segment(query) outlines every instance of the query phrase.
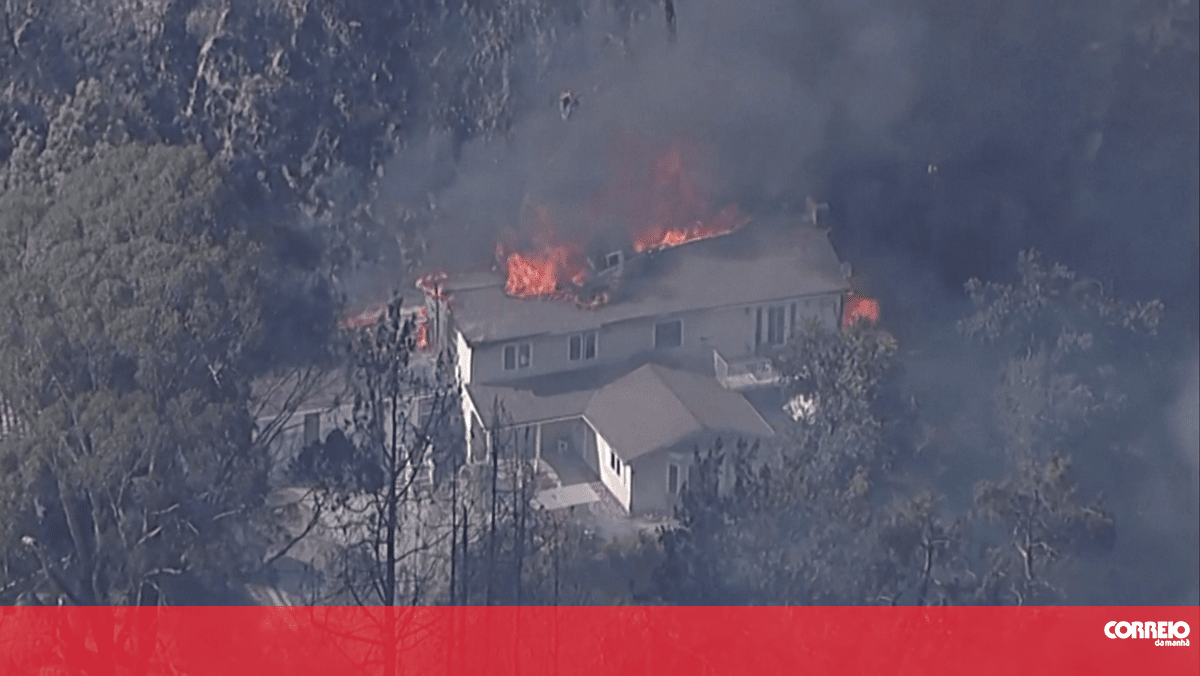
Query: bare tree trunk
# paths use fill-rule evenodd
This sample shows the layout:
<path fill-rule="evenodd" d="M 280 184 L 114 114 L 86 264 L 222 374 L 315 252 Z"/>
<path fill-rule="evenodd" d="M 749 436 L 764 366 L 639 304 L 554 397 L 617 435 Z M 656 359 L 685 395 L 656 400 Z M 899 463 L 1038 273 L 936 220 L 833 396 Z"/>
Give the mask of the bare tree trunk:
<path fill-rule="evenodd" d="M 523 457 L 519 457 L 517 463 L 519 475 L 517 483 L 517 488 L 514 492 L 514 507 L 517 511 L 516 532 L 514 542 L 514 552 L 515 568 L 514 573 L 515 595 L 515 605 L 520 607 L 523 598 L 522 571 L 523 567 L 525 536 L 525 522 L 528 506 L 526 498 L 526 477 Z"/>
<path fill-rule="evenodd" d="M 462 549 L 461 596 L 461 601 L 462 605 L 470 605 L 470 562 L 469 539 L 469 515 L 464 503 L 461 528 L 462 532 L 460 540 Z"/>
<path fill-rule="evenodd" d="M 449 589 L 450 593 L 449 603 L 452 607 L 456 605 L 457 595 L 456 578 L 457 570 L 458 508 L 458 479 L 456 471 L 451 483 L 451 526 L 450 559 Z"/>
<path fill-rule="evenodd" d="M 397 403 L 395 397 L 391 399 L 391 421 L 390 448 L 388 454 L 388 492 L 386 500 L 387 520 L 387 531 L 385 535 L 386 563 L 384 592 L 385 616 L 384 651 L 385 666 L 384 671 L 385 676 L 394 676 L 396 666 L 395 621 L 394 613 L 396 597 L 396 553 L 397 503 L 398 498 L 397 485 L 399 467 L 397 429 Z"/>
<path fill-rule="evenodd" d="M 490 520 L 488 550 L 488 566 L 485 596 L 485 605 L 491 606 L 493 602 L 493 578 L 495 577 L 496 557 L 498 493 L 499 447 L 498 430 L 492 432 L 491 446 L 490 450 L 492 458 Z"/>

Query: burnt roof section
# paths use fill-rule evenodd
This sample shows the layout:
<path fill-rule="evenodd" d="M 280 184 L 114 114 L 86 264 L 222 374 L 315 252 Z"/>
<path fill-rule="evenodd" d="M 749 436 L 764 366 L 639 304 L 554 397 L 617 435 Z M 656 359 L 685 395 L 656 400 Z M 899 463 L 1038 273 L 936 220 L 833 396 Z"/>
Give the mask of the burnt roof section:
<path fill-rule="evenodd" d="M 647 364 L 599 390 L 590 400 L 583 415 L 621 459 L 627 462 L 657 450 L 670 447 L 700 432 L 728 432 L 747 437 L 771 437 L 775 432 L 742 394 L 724 388 L 712 378 L 667 368 L 656 364 Z"/>
<path fill-rule="evenodd" d="M 810 226 L 789 222 L 757 222 L 729 235 L 638 256 L 626 262 L 621 287 L 610 303 L 597 309 L 585 309 L 565 300 L 512 298 L 504 293 L 504 279 L 497 273 L 475 273 L 447 283 L 455 324 L 470 344 L 509 340 L 528 336 L 574 332 L 623 321 L 719 307 L 746 305 L 791 297 L 843 292 L 850 288 L 827 234 Z"/>

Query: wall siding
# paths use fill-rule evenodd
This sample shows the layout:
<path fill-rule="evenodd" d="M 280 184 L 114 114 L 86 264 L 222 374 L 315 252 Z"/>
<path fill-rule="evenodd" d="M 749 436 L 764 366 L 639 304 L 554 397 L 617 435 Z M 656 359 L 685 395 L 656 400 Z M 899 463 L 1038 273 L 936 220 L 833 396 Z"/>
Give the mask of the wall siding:
<path fill-rule="evenodd" d="M 610 465 L 610 457 L 611 447 L 601 434 L 596 433 L 596 438 L 599 460 L 600 477 L 603 483 L 628 512 L 631 508 L 631 499 L 632 495 L 630 479 L 637 476 L 627 464 L 623 467 L 621 476 L 617 475 Z"/>
<path fill-rule="evenodd" d="M 546 334 L 500 343 L 487 343 L 470 348 L 463 340 L 460 349 L 460 367 L 466 368 L 470 374 L 465 382 L 497 383 L 525 377 L 544 375 L 621 362 L 642 354 L 653 352 L 654 324 L 671 319 L 683 319 L 682 350 L 717 349 L 727 360 L 753 356 L 755 348 L 757 308 L 780 305 L 788 308 L 792 302 L 797 303 L 797 326 L 802 326 L 810 318 L 816 318 L 825 326 L 836 327 L 839 321 L 840 293 L 817 296 L 801 296 L 762 303 L 756 305 L 709 309 L 630 320 L 607 325 L 599 329 L 597 359 L 573 361 L 569 359 L 569 334 Z M 525 342 L 532 344 L 532 359 L 530 368 L 503 371 L 503 347 Z M 464 364 L 462 351 L 469 356 Z M 784 315 L 790 320 L 790 311 Z"/>

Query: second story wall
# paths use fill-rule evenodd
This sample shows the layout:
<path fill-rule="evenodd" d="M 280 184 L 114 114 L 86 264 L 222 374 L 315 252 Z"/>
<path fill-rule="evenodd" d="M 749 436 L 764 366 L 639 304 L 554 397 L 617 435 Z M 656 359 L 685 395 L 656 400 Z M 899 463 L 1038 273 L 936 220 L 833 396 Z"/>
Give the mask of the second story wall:
<path fill-rule="evenodd" d="M 569 371 L 600 365 L 619 363 L 644 354 L 675 350 L 700 351 L 715 350 L 728 360 L 753 356 L 759 348 L 787 338 L 795 328 L 801 328 L 813 318 L 830 327 L 837 327 L 841 303 L 840 293 L 817 296 L 800 296 L 753 305 L 709 309 L 630 320 L 604 326 L 596 330 L 570 334 L 545 334 L 499 343 L 489 343 L 472 347 L 457 335 L 459 366 L 466 382 L 492 383 Z"/>

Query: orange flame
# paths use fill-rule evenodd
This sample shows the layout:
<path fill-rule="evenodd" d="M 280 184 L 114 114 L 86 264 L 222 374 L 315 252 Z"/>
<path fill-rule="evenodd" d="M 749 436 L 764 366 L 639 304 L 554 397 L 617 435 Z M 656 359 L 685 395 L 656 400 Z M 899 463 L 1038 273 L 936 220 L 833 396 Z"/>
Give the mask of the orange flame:
<path fill-rule="evenodd" d="M 880 314 L 880 307 L 878 302 L 870 298 L 853 293 L 848 293 L 845 301 L 842 322 L 843 330 L 849 329 L 860 321 L 865 321 L 872 325 L 876 324 L 879 320 Z"/>
<path fill-rule="evenodd" d="M 507 270 L 506 293 L 512 296 L 521 297 L 549 296 L 563 290 L 563 282 L 569 280 L 577 285 L 581 285 L 585 279 L 585 271 L 571 267 L 572 252 L 568 246 L 561 245 L 548 247 L 539 251 L 524 254 L 515 252 L 508 255 L 506 260 Z"/>
<path fill-rule="evenodd" d="M 359 330 L 376 324 L 386 315 L 388 307 L 386 303 L 367 308 L 358 314 L 344 319 L 339 322 L 339 330 Z M 415 308 L 401 308 L 402 315 L 412 315 L 415 319 L 415 345 L 418 350 L 425 351 L 429 349 L 428 332 L 429 319 L 425 306 Z"/>
<path fill-rule="evenodd" d="M 694 241 L 716 237 L 731 233 L 749 222 L 736 205 L 729 205 L 710 218 L 710 211 L 696 180 L 686 167 L 683 146 L 677 143 L 655 162 L 651 185 L 649 222 L 643 225 L 634 242 L 634 251 L 643 252 L 677 246 Z"/>
<path fill-rule="evenodd" d="M 575 244 L 565 244 L 557 241 L 556 228 L 547 209 L 540 205 L 534 207 L 536 234 L 534 240 L 535 250 L 523 252 L 508 252 L 502 242 L 496 245 L 496 258 L 505 265 L 506 277 L 505 291 L 508 295 L 516 297 L 547 297 L 565 294 L 571 295 L 571 286 L 582 287 L 588 280 L 588 269 L 583 259 L 582 247 Z"/>

